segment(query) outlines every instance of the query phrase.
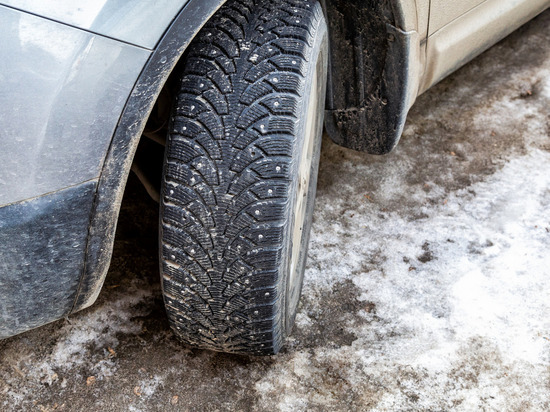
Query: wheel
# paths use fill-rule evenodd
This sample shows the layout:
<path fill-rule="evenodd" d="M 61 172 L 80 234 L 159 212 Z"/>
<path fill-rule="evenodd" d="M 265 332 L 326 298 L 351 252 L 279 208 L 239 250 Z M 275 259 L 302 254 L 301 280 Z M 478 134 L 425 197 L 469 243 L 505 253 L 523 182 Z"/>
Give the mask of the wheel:
<path fill-rule="evenodd" d="M 316 185 L 321 139 L 327 69 L 327 29 L 320 4 L 314 0 L 241 0 L 227 2 L 204 28 L 188 49 L 174 106 L 165 155 L 160 221 L 160 249 L 163 294 L 172 329 L 186 343 L 196 347 L 232 353 L 273 354 L 279 351 L 294 322 L 303 279 Z"/>

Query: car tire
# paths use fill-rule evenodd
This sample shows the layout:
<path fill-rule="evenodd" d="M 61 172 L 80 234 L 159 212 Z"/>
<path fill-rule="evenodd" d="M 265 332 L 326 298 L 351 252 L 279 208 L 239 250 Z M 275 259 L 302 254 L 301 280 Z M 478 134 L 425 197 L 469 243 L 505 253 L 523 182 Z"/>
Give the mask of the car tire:
<path fill-rule="evenodd" d="M 172 115 L 165 155 L 160 214 L 160 245 L 162 286 L 166 308 L 172 329 L 186 343 L 195 347 L 233 353 L 272 354 L 279 352 L 294 323 L 303 279 L 315 193 L 323 120 L 328 48 L 327 29 L 320 3 L 314 0 L 239 0 L 226 3 L 192 42 L 186 54 Z"/>

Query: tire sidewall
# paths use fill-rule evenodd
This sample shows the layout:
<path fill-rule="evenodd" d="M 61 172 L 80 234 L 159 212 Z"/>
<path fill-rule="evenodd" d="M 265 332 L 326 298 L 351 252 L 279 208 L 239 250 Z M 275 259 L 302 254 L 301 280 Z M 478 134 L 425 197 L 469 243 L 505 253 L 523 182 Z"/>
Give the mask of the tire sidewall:
<path fill-rule="evenodd" d="M 320 4 L 317 4 L 319 16 L 315 22 L 314 43 L 307 57 L 307 72 L 304 78 L 305 86 L 297 115 L 298 125 L 293 155 L 293 161 L 291 169 L 291 176 L 296 177 L 301 163 L 302 148 L 306 138 L 307 115 L 310 104 L 317 104 L 312 159 L 310 171 L 309 186 L 307 190 L 305 211 L 299 259 L 297 265 L 298 277 L 297 282 L 298 294 L 296 302 L 291 302 L 290 280 L 291 274 L 292 246 L 292 236 L 296 222 L 295 216 L 297 203 L 298 179 L 294 178 L 289 194 L 289 206 L 288 211 L 290 223 L 286 229 L 284 245 L 282 249 L 283 256 L 281 268 L 281 274 L 283 281 L 279 283 L 281 289 L 281 307 L 283 333 L 286 337 L 291 332 L 295 319 L 300 298 L 307 258 L 307 253 L 312 220 L 315 197 L 322 136 L 324 112 L 324 104 L 328 66 L 328 33 L 326 24 Z M 316 102 L 310 102 L 313 75 L 319 75 L 318 82 L 320 91 L 318 97 L 322 101 Z M 320 65 L 318 73 L 316 67 Z"/>

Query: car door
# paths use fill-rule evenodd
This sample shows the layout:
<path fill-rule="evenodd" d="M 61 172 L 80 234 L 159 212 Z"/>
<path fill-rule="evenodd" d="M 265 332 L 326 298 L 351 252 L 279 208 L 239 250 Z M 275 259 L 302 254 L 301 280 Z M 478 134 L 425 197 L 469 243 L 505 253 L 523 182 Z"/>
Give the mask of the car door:
<path fill-rule="evenodd" d="M 486 1 L 487 0 L 462 0 L 458 1 L 454 0 L 430 0 L 430 15 L 428 31 L 429 35 L 436 33 L 440 29 L 462 16 L 473 9 L 477 6 Z"/>
<path fill-rule="evenodd" d="M 426 43 L 426 60 L 424 74 L 421 83 L 420 92 L 424 91 L 455 70 L 491 46 L 545 9 L 550 5 L 550 0 L 430 0 L 430 4 L 428 28 L 428 37 Z"/>

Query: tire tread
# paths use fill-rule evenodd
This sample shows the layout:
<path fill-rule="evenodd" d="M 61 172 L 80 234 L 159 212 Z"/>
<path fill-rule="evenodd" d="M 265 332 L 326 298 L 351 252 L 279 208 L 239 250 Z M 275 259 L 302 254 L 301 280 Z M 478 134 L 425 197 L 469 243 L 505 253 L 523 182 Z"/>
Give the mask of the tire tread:
<path fill-rule="evenodd" d="M 288 222 L 289 194 L 291 183 L 291 164 L 298 107 L 303 94 L 308 52 L 315 34 L 310 31 L 323 16 L 316 0 L 231 0 L 206 25 L 188 49 L 170 130 L 163 183 L 161 225 L 162 282 L 166 305 L 172 328 L 183 341 L 197 347 L 227 352 L 265 354 L 276 353 L 282 344 L 283 334 L 279 310 L 281 296 L 276 288 L 283 251 L 282 232 Z"/>

